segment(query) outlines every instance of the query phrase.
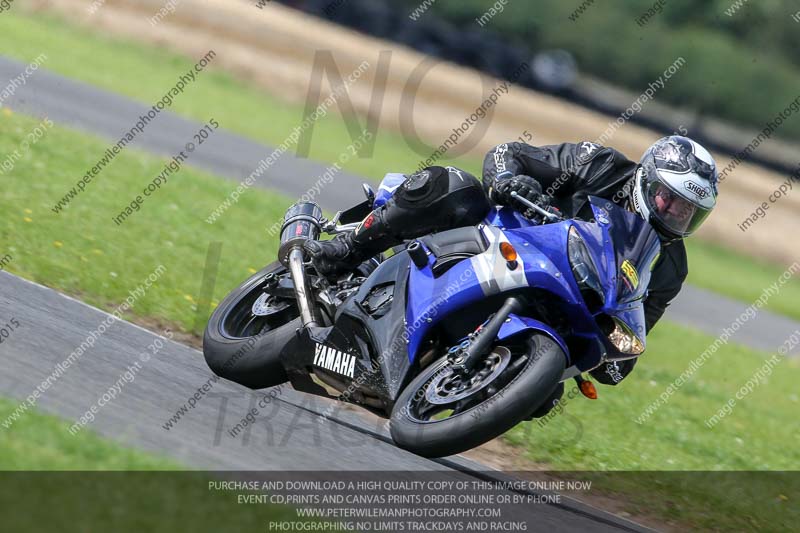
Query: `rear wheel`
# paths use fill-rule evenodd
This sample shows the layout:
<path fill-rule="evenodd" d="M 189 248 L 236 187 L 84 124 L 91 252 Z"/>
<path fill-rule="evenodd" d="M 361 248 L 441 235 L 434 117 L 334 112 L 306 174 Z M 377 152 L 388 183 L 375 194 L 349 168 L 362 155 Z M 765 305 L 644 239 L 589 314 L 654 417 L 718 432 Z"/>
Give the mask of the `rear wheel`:
<path fill-rule="evenodd" d="M 479 367 L 466 376 L 454 371 L 448 358 L 444 357 L 425 368 L 402 392 L 393 409 L 390 428 L 393 439 L 400 447 L 426 457 L 439 457 L 462 452 L 480 445 L 504 433 L 528 417 L 550 396 L 557 386 L 565 368 L 565 354 L 558 344 L 545 335 L 531 334 L 514 343 L 495 346 Z"/>
<path fill-rule="evenodd" d="M 203 343 L 203 351 L 208 366 L 219 376 L 255 389 L 270 387 L 288 381 L 279 357 L 281 351 L 302 325 L 295 298 L 279 290 L 276 284 L 267 284 L 268 276 L 274 276 L 273 280 L 288 276 L 288 272 L 279 262 L 274 262 L 255 274 L 227 296 L 213 312 L 206 327 Z"/>

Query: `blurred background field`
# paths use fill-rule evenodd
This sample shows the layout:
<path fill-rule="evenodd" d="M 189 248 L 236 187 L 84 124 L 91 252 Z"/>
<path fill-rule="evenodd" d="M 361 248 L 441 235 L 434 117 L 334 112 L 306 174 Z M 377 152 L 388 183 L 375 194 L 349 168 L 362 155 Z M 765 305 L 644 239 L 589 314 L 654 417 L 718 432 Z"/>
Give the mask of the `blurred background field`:
<path fill-rule="evenodd" d="M 590 3 L 574 1 L 543 0 L 535 2 L 506 2 L 502 13 L 495 15 L 487 25 L 488 30 L 531 50 L 562 48 L 573 54 L 584 73 L 636 91 L 647 85 L 678 57 L 684 57 L 692 70 L 670 81 L 658 98 L 663 102 L 694 110 L 699 117 L 714 116 L 761 130 L 766 119 L 775 114 L 777 105 L 790 103 L 797 98 L 800 85 L 800 32 L 798 26 L 800 6 L 790 0 L 743 2 L 737 10 L 733 0 L 714 0 L 699 2 L 688 0 L 631 0 Z M 439 0 L 431 5 L 430 12 L 462 29 L 478 27 L 475 21 L 486 13 L 494 3 L 480 0 Z M 800 141 L 800 120 L 785 125 L 780 136 Z M 421 3 L 416 0 L 401 0 L 404 9 L 410 13 Z M 582 4 L 588 4 L 584 11 L 579 11 Z"/>

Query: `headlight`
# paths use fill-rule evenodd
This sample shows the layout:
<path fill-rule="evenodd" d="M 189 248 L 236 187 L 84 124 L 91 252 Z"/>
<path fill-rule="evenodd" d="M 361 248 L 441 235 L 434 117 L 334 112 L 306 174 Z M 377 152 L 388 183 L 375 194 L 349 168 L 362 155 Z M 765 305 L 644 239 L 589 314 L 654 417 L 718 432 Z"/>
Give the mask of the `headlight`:
<path fill-rule="evenodd" d="M 586 245 L 573 225 L 569 230 L 568 243 L 568 252 L 569 262 L 575 279 L 587 305 L 593 305 L 589 302 L 596 296 L 599 299 L 599 306 L 604 302 L 604 295 L 597 269 Z M 598 302 L 591 302 L 597 304 Z"/>
<path fill-rule="evenodd" d="M 642 342 L 633 332 L 628 325 L 619 319 L 613 318 L 615 328 L 608 336 L 609 340 L 614 347 L 623 354 L 632 355 L 639 355 L 643 352 L 645 348 Z"/>

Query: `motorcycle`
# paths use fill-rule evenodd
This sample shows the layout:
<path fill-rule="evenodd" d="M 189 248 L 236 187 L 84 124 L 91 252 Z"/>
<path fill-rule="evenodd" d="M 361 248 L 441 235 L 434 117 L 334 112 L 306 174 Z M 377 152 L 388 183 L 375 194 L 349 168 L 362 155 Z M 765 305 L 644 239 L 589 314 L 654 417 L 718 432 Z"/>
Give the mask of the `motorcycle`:
<path fill-rule="evenodd" d="M 296 390 L 356 404 L 390 420 L 390 433 L 397 446 L 429 458 L 451 455 L 483 444 L 533 416 L 561 383 L 574 378 L 584 395 L 596 399 L 595 387 L 582 374 L 604 363 L 639 357 L 645 350 L 644 301 L 652 267 L 660 254 L 660 241 L 648 222 L 605 199 L 589 197 L 594 220 L 564 219 L 557 210 L 517 197 L 525 211 L 495 206 L 481 224 L 425 235 L 368 260 L 333 281 L 319 275 L 304 256 L 303 241 L 354 229 L 367 214 L 387 201 L 402 177 L 389 174 L 376 192 L 364 184 L 365 201 L 326 220 L 316 203 L 295 203 L 284 216 L 278 260 L 251 277 L 224 299 L 211 315 L 204 337 L 204 353 L 209 367 L 219 375 L 257 390 L 289 381 Z"/>

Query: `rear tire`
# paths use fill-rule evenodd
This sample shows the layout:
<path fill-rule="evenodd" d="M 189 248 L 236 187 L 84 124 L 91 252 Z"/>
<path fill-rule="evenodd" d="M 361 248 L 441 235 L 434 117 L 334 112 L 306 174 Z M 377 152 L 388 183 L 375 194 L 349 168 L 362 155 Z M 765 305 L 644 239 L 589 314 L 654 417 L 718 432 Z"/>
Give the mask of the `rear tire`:
<path fill-rule="evenodd" d="M 530 416 L 554 391 L 565 369 L 565 354 L 558 344 L 545 335 L 533 334 L 526 340 L 528 360 L 522 369 L 503 387 L 483 402 L 441 420 L 420 420 L 416 415 L 418 398 L 425 398 L 427 384 L 441 372 L 447 372 L 448 360 L 444 357 L 425 368 L 401 393 L 393 409 L 390 426 L 391 435 L 398 446 L 424 457 L 439 457 L 456 454 L 476 447 L 499 436 Z"/>
<path fill-rule="evenodd" d="M 276 323 L 270 324 L 265 319 L 263 327 L 257 321 L 248 326 L 247 308 L 252 306 L 252 302 L 264 291 L 260 289 L 268 273 L 282 274 L 287 271 L 279 262 L 274 262 L 252 276 L 227 296 L 213 312 L 206 327 L 203 342 L 203 351 L 207 364 L 216 375 L 254 389 L 268 388 L 289 381 L 280 360 L 280 353 L 302 325 L 295 302 L 281 314 L 275 317 Z M 256 320 L 251 311 L 249 320 Z M 238 326 L 244 331 L 236 331 Z"/>

